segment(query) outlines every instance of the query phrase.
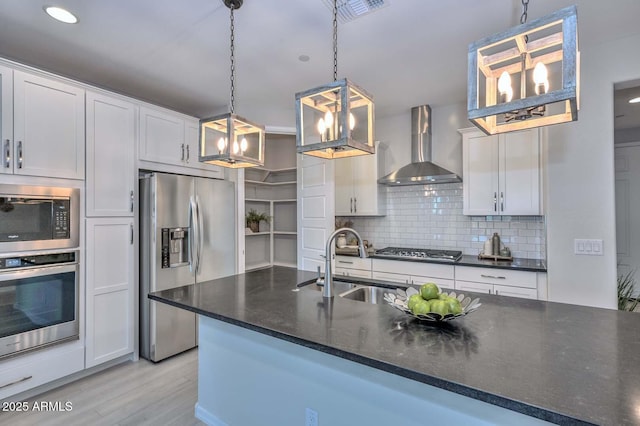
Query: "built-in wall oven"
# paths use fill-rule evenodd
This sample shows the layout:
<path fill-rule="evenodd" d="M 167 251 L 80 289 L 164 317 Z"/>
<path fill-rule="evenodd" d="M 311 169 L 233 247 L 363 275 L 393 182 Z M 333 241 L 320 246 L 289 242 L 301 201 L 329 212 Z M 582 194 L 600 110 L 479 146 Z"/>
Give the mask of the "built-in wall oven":
<path fill-rule="evenodd" d="M 77 248 L 79 241 L 79 190 L 72 188 L 59 188 L 39 186 L 17 185 L 0 185 L 0 253 L 41 250 Z"/>
<path fill-rule="evenodd" d="M 0 359 L 53 344 L 75 339 L 79 337 L 79 321 L 78 316 L 79 302 L 79 272 L 77 251 L 51 253 L 4 257 L 0 257 Z"/>

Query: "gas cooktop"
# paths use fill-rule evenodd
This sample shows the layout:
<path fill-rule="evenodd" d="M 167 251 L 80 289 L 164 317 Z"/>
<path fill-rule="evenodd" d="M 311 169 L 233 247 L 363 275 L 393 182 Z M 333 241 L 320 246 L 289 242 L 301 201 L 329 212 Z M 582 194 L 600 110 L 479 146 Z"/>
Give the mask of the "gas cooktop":
<path fill-rule="evenodd" d="M 462 256 L 462 251 L 446 250 L 422 249 L 408 248 L 388 247 L 375 251 L 376 256 L 400 259 L 426 259 L 442 261 L 455 262 L 459 261 Z"/>

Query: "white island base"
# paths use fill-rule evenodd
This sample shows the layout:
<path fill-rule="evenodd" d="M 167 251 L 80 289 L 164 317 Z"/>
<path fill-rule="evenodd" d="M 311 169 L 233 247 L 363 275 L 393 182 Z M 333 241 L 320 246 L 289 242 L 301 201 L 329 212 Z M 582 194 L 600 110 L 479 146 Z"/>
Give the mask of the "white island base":
<path fill-rule="evenodd" d="M 428 424 L 473 425 L 540 425 L 549 423 L 525 415 L 335 356 L 204 316 L 199 315 L 199 347 L 198 400 L 195 410 L 196 417 L 209 425 L 249 426 L 254 425 L 304 426 L 310 424 L 306 418 L 308 408 L 317 413 L 317 426 L 385 425 L 420 426 Z"/>

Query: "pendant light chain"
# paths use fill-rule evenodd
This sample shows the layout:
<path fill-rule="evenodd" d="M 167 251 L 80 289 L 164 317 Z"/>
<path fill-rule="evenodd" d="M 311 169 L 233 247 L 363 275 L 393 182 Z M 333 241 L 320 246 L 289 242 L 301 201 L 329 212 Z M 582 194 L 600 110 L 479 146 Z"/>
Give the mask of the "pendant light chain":
<path fill-rule="evenodd" d="M 528 8 L 529 0 L 521 0 L 522 6 L 523 6 L 523 10 L 522 14 L 520 18 L 520 23 L 522 24 L 526 23 L 528 15 Z"/>
<path fill-rule="evenodd" d="M 333 73 L 334 81 L 337 81 L 338 53 L 338 37 L 337 33 L 338 29 L 337 15 L 338 9 L 337 4 L 337 0 L 334 0 L 333 17 L 333 44 L 334 62 Z"/>
<path fill-rule="evenodd" d="M 231 81 L 230 90 L 230 113 L 234 114 L 234 109 L 235 99 L 234 95 L 235 87 L 235 47 L 234 40 L 235 42 L 234 31 L 234 5 L 232 4 L 229 6 L 230 10 L 230 72 L 230 83 Z"/>

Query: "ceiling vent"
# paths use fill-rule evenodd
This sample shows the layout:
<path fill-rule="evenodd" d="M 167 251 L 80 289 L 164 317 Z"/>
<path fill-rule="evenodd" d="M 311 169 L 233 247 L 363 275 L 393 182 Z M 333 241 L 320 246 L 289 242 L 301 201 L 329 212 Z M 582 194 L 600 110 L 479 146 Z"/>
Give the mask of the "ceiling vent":
<path fill-rule="evenodd" d="M 338 0 L 337 4 L 338 12 L 338 20 L 342 23 L 346 23 L 387 6 L 388 6 L 391 0 Z M 322 0 L 333 11 L 334 4 L 333 0 Z"/>

